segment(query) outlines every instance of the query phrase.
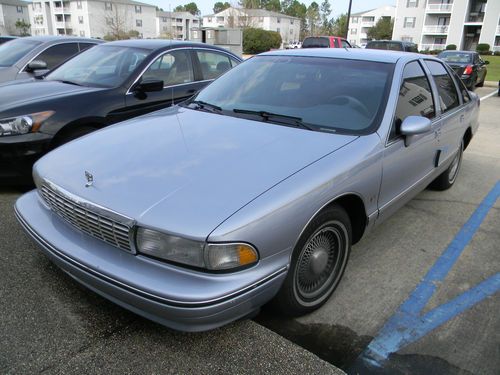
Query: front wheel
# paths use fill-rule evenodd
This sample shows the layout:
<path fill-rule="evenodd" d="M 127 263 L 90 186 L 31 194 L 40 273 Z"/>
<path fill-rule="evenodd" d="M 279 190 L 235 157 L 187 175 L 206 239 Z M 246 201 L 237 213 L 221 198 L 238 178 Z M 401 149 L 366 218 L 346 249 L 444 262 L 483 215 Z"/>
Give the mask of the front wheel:
<path fill-rule="evenodd" d="M 293 252 L 289 271 L 282 287 L 273 301 L 274 306 L 286 315 L 299 316 L 314 311 L 324 304 L 339 284 L 345 270 L 350 252 L 351 244 L 351 225 L 349 217 L 342 207 L 333 205 L 316 216 L 308 226 L 300 238 Z"/>
<path fill-rule="evenodd" d="M 459 148 L 452 162 L 448 168 L 431 183 L 430 188 L 436 190 L 440 190 L 440 191 L 448 189 L 454 184 L 458 175 L 461 165 L 463 154 L 464 144 L 463 139 L 460 144 Z"/>

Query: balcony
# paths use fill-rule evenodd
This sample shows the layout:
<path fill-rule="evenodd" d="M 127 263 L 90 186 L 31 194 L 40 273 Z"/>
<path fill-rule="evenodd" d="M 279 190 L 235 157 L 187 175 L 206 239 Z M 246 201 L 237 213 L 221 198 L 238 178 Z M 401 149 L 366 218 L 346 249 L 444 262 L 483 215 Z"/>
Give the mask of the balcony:
<path fill-rule="evenodd" d="M 500 25 L 498 25 L 496 31 L 496 35 L 500 35 Z"/>
<path fill-rule="evenodd" d="M 55 14 L 60 13 L 70 13 L 71 11 L 69 7 L 54 7 L 54 12 Z"/>
<path fill-rule="evenodd" d="M 429 13 L 451 13 L 453 7 L 453 3 L 451 4 L 440 4 L 442 3 L 435 4 L 429 3 L 426 8 L 426 12 Z"/>
<path fill-rule="evenodd" d="M 58 21 L 54 22 L 55 27 L 58 29 L 64 29 L 66 26 L 66 22 L 62 21 Z"/>
<path fill-rule="evenodd" d="M 424 25 L 423 32 L 426 34 L 447 34 L 449 30 L 449 25 Z"/>
<path fill-rule="evenodd" d="M 446 46 L 446 44 L 422 44 L 421 47 L 422 50 L 444 50 Z"/>
<path fill-rule="evenodd" d="M 375 25 L 375 21 L 367 21 L 365 22 L 361 22 L 361 27 L 373 27 Z"/>

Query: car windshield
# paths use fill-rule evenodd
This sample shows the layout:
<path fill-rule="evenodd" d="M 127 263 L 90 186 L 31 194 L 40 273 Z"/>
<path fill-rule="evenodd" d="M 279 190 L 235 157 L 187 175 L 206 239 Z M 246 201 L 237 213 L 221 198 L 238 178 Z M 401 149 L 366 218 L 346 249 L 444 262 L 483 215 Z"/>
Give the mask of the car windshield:
<path fill-rule="evenodd" d="M 467 53 L 453 52 L 443 52 L 438 55 L 438 59 L 439 58 L 447 62 L 454 63 L 471 63 L 472 61 L 472 54 Z"/>
<path fill-rule="evenodd" d="M 41 42 L 37 41 L 22 39 L 16 39 L 0 45 L 0 67 L 6 67 L 14 65 L 20 59 L 37 46 L 41 44 Z"/>
<path fill-rule="evenodd" d="M 83 86 L 111 88 L 119 86 L 123 83 L 150 52 L 149 50 L 116 46 L 100 45 L 87 50 L 59 67 L 47 76 L 46 80 L 64 81 Z"/>
<path fill-rule="evenodd" d="M 403 50 L 402 45 L 401 43 L 393 42 L 369 42 L 366 47 L 368 49 L 392 50 L 397 51 L 401 51 Z"/>
<path fill-rule="evenodd" d="M 236 117 L 243 117 L 265 122 L 302 127 L 317 131 L 336 132 L 352 134 L 365 134 L 375 129 L 385 108 L 385 104 L 392 78 L 393 64 L 356 60 L 293 56 L 257 56 L 237 66 L 214 82 L 192 99 L 190 106 L 200 104 L 201 109 Z"/>

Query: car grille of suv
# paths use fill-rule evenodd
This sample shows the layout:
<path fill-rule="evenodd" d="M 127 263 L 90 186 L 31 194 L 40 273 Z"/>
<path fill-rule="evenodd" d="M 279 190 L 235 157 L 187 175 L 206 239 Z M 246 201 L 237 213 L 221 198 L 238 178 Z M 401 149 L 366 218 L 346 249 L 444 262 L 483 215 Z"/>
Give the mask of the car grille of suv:
<path fill-rule="evenodd" d="M 40 189 L 42 197 L 53 211 L 67 221 L 80 230 L 94 237 L 106 242 L 123 250 L 131 252 L 132 251 L 129 238 L 130 227 L 115 220 L 105 217 L 74 201 L 44 184 Z"/>

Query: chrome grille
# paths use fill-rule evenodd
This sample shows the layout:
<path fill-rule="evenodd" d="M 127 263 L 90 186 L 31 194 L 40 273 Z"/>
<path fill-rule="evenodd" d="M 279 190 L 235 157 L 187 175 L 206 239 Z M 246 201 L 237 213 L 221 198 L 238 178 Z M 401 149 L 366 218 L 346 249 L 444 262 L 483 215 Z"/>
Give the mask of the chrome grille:
<path fill-rule="evenodd" d="M 130 227 L 115 220 L 105 217 L 74 201 L 44 184 L 40 190 L 42 196 L 44 200 L 54 212 L 80 230 L 87 234 L 106 242 L 123 250 L 132 251 L 129 238 Z"/>

